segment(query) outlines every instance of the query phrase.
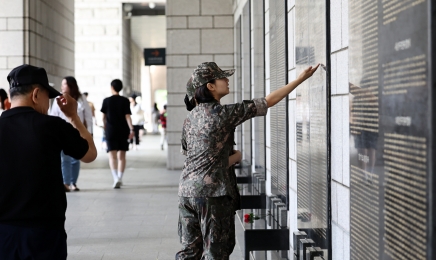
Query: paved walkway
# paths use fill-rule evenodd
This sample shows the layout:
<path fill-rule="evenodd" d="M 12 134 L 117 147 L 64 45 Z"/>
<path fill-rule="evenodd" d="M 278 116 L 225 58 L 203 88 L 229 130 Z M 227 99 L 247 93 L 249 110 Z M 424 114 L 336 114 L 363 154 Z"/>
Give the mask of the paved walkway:
<path fill-rule="evenodd" d="M 173 260 L 175 254 L 180 248 L 177 230 L 178 209 L 177 204 L 177 190 L 180 171 L 170 171 L 166 169 L 166 151 L 160 151 L 159 136 L 146 135 L 138 151 L 128 151 L 127 156 L 127 166 L 123 180 L 124 184 L 121 189 L 112 189 L 112 177 L 109 169 L 107 155 L 104 151 L 100 150 L 97 160 L 90 164 L 82 164 L 78 185 L 82 191 L 67 193 L 68 205 L 66 217 L 66 229 L 68 237 L 68 245 L 69 259 L 89 260 L 94 259 L 107 259 L 128 260 L 132 259 L 157 260 Z M 238 244 L 231 259 L 241 259 Z"/>

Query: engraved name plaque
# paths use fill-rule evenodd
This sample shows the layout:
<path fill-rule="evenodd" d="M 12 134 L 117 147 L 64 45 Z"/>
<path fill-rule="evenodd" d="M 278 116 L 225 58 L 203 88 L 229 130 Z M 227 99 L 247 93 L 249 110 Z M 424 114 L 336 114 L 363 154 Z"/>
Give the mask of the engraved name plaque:
<path fill-rule="evenodd" d="M 378 0 L 374 1 L 351 0 L 349 4 L 349 40 L 350 134 L 351 254 L 351 259 L 435 259 L 434 248 L 432 244 L 434 227 L 432 214 L 433 200 L 432 169 L 433 93 L 434 85 L 430 66 L 434 55 L 431 42 L 434 32 L 430 31 L 433 23 L 431 15 L 432 0 L 395 1 Z"/>
<path fill-rule="evenodd" d="M 328 88 L 327 71 L 320 66 L 318 71 L 309 79 L 300 85 L 296 90 L 296 126 L 297 148 L 297 184 L 298 230 L 307 232 L 307 237 L 314 240 L 317 246 L 324 248 L 329 248 L 330 242 L 329 213 L 328 209 L 329 205 L 328 157 L 328 147 L 327 143 L 328 137 L 328 121 L 327 106 Z M 327 64 L 327 37 L 326 14 L 327 10 L 326 1 L 306 0 L 295 0 L 296 23 L 295 27 L 296 65 L 297 75 L 309 66 L 313 66 L 317 63 Z"/>

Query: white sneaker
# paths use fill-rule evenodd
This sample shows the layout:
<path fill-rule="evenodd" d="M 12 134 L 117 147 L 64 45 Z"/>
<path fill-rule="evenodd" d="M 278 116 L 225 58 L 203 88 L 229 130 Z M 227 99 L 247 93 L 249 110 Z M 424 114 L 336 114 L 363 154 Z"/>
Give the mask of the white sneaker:
<path fill-rule="evenodd" d="M 118 180 L 114 182 L 113 187 L 115 189 L 119 189 L 121 185 L 121 182 Z"/>

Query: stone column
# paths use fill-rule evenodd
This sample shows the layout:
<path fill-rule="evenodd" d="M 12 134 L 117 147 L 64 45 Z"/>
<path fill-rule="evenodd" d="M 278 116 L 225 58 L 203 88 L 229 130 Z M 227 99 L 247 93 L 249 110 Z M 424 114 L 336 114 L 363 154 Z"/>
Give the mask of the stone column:
<path fill-rule="evenodd" d="M 110 82 L 117 78 L 123 80 L 123 65 L 127 64 L 123 59 L 123 41 L 122 37 L 123 29 L 123 17 L 122 4 L 118 2 L 109 2 L 76 0 L 75 11 L 76 15 L 75 19 L 76 29 L 75 33 L 76 47 L 76 52 L 75 56 L 76 62 L 76 73 L 79 86 L 90 93 L 90 98 L 96 105 L 97 112 L 100 110 L 100 105 L 103 99 L 111 95 L 110 88 Z M 96 118 L 101 119 L 100 114 Z M 127 82 L 123 82 L 125 86 Z"/>
<path fill-rule="evenodd" d="M 0 43 L 0 83 L 0 88 L 8 89 L 6 78 L 11 69 L 24 63 L 45 68 L 48 74 L 49 81 L 55 84 L 56 89 L 60 89 L 62 77 L 74 74 L 74 0 L 19 0 L 15 1 L 5 0 L 0 0 Z"/>
<path fill-rule="evenodd" d="M 82 91 L 87 91 L 90 95 L 89 99 L 96 105 L 96 116 L 97 120 L 101 120 L 100 108 L 103 99 L 111 95 L 110 88 L 110 84 L 113 79 L 119 79 L 123 81 L 124 88 L 122 94 L 129 94 L 134 91 L 141 91 L 141 85 L 142 50 L 131 40 L 130 29 L 131 20 L 126 18 L 126 14 L 123 10 L 122 0 L 107 1 L 95 0 L 75 0 L 75 11 L 76 15 L 75 19 L 76 29 L 75 33 L 76 49 L 75 58 L 77 62 L 76 67 L 76 74 L 79 85 Z"/>
<path fill-rule="evenodd" d="M 186 84 L 193 71 L 198 64 L 207 61 L 215 61 L 222 69 L 233 68 L 234 53 L 233 30 L 233 13 L 232 0 L 167 0 L 167 79 L 168 101 L 168 150 L 167 165 L 168 169 L 178 169 L 182 168 L 185 157 L 180 153 L 180 144 L 182 124 L 188 112 L 185 108 L 183 100 L 186 93 Z M 234 95 L 230 95 L 221 103 L 232 102 Z M 232 85 L 233 79 L 230 79 L 230 87 L 232 90 Z"/>

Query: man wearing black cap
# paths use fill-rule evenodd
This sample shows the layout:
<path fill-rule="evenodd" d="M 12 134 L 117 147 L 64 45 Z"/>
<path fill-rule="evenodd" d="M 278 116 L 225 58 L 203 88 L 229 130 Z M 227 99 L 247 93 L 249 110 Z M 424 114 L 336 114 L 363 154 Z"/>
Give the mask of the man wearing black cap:
<path fill-rule="evenodd" d="M 22 65 L 12 70 L 7 77 L 10 87 L 11 109 L 2 113 L 0 120 L 0 163 L 1 167 L 0 176 L 0 259 L 66 259 L 67 255 L 66 235 L 64 227 L 65 220 L 66 202 L 61 169 L 61 151 L 74 158 L 80 159 L 84 162 L 91 162 L 96 158 L 97 152 L 91 136 L 77 115 L 77 102 L 67 94 L 62 95 L 49 85 L 45 69 L 27 65 Z M 72 124 L 70 124 L 57 117 L 48 116 L 49 99 L 57 97 L 56 102 Z"/>

